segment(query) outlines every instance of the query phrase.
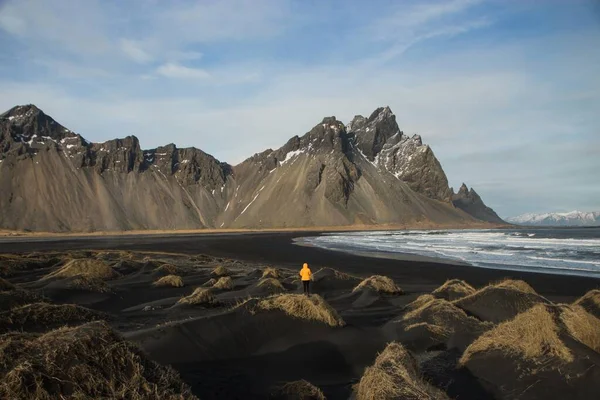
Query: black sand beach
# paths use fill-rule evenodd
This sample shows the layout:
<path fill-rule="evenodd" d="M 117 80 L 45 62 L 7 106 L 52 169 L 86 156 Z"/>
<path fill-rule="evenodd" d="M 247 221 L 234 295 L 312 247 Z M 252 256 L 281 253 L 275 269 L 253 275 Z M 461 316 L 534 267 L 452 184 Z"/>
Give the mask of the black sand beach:
<path fill-rule="evenodd" d="M 18 238 L 0 239 L 0 253 L 12 252 L 59 251 L 92 249 L 99 250 L 107 249 L 112 250 L 146 251 L 189 254 L 203 254 L 240 260 L 298 268 L 305 261 L 315 268 L 329 267 L 348 273 L 364 276 L 377 274 L 388 276 L 401 283 L 405 289 L 412 289 L 416 292 L 423 292 L 432 290 L 449 279 L 463 279 L 478 287 L 507 277 L 524 280 L 540 293 L 546 296 L 568 299 L 592 289 L 600 288 L 600 279 L 585 277 L 533 273 L 464 266 L 442 261 L 433 262 L 426 258 L 412 255 L 403 259 L 388 259 L 367 257 L 304 246 L 299 246 L 293 243 L 293 239 L 321 234 L 320 232 L 270 233 L 240 233 L 224 234 L 120 236 L 38 239 Z"/>
<path fill-rule="evenodd" d="M 389 373 L 398 390 L 422 395 L 402 398 L 461 399 L 502 398 L 585 398 L 598 389 L 600 336 L 599 279 L 486 269 L 412 256 L 396 259 L 365 257 L 292 244 L 294 239 L 320 233 L 267 233 L 89 237 L 81 238 L 8 238 L 0 240 L 0 292 L 2 300 L 0 331 L 2 341 L 26 340 L 49 341 L 58 339 L 84 342 L 99 335 L 104 342 L 124 340 L 142 349 L 144 356 L 126 371 L 145 371 L 137 365 L 157 361 L 152 373 L 136 390 L 145 398 L 259 399 L 268 398 L 321 398 L 316 385 L 328 399 L 399 398 L 384 396 Z M 0 387 L 0 397 L 32 398 L 31 386 L 22 387 L 22 366 L 28 356 L 3 353 L 1 376 L 18 376 Z M 52 395 L 73 393 L 73 385 L 61 386 L 45 382 L 49 367 L 36 364 L 34 383 Z M 311 298 L 303 295 L 297 273 L 303 262 L 309 263 L 314 275 Z M 520 325 L 524 322 L 550 326 L 547 336 L 555 339 L 547 343 Z M 509 340 L 505 347 L 525 342 L 525 349 L 506 349 L 507 356 L 485 343 L 497 343 L 514 334 L 523 340 Z M 117 392 L 95 387 L 79 393 L 94 397 L 121 395 Z M 522 368 L 537 371 L 535 376 L 513 376 L 505 372 Z M 555 386 L 535 387 L 540 378 L 554 380 Z M 577 381 L 563 382 L 560 377 L 564 370 Z M 151 396 L 164 385 L 168 381 L 168 392 Z M 170 364 L 182 379 L 164 369 Z M 43 347 L 35 357 L 47 360 Z M 556 355 L 566 355 L 549 363 L 545 362 Z M 141 381 L 136 374 L 124 380 Z M 538 356 L 532 349 L 547 352 Z M 94 352 L 81 350 L 91 358 Z M 71 374 L 58 378 L 69 381 Z M 314 393 L 302 397 L 299 392 Z"/>

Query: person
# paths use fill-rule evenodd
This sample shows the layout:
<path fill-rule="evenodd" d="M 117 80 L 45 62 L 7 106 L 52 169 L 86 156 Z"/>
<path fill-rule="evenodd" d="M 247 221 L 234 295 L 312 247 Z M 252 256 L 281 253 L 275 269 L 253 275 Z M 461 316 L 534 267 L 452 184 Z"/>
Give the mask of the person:
<path fill-rule="evenodd" d="M 300 274 L 303 285 L 304 294 L 309 295 L 309 287 L 312 276 L 312 274 L 307 263 L 304 263 L 302 269 L 300 270 Z"/>

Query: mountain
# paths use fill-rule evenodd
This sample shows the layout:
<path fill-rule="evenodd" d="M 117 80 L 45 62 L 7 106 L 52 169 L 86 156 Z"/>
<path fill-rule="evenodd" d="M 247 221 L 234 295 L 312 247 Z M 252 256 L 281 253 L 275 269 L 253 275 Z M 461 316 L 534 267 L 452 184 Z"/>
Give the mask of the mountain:
<path fill-rule="evenodd" d="M 600 226 L 600 212 L 592 212 L 570 211 L 572 212 L 560 213 L 525 214 L 515 217 L 507 218 L 506 220 L 511 223 L 522 225 L 541 226 Z"/>
<path fill-rule="evenodd" d="M 196 148 L 179 149 L 173 144 L 143 151 L 136 137 L 130 136 L 101 143 L 92 143 L 58 123 L 33 105 L 15 107 L 0 116 L 0 228 L 48 231 L 87 231 L 149 229 L 251 228 L 326 226 L 376 224 L 399 225 L 473 225 L 482 220 L 471 208 L 455 207 L 445 173 L 430 147 L 424 144 L 419 136 L 408 137 L 399 129 L 392 111 L 388 107 L 376 109 L 368 118 L 357 116 L 346 126 L 334 117 L 327 117 L 301 137 L 295 136 L 279 149 L 262 151 L 235 166 L 222 162 Z"/>
<path fill-rule="evenodd" d="M 480 220 L 493 223 L 504 224 L 506 223 L 496 214 L 494 210 L 486 206 L 479 195 L 475 191 L 473 188 L 469 189 L 464 182 L 457 193 L 452 195 L 452 203 L 458 208 Z"/>

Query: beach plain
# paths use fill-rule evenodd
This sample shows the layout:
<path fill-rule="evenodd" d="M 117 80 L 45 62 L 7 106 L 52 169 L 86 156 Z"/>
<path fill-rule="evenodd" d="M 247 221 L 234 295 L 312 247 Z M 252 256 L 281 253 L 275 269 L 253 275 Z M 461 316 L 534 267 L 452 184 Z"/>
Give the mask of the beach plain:
<path fill-rule="evenodd" d="M 6 237 L 0 241 L 0 274 L 2 350 L 0 398 L 50 398 L 58 396 L 152 398 L 318 398 L 495 399 L 592 398 L 600 392 L 600 304 L 599 279 L 487 269 L 416 257 L 372 258 L 293 244 L 295 238 L 319 234 L 313 231 L 294 232 L 127 235 L 75 237 Z M 302 296 L 298 273 L 303 262 L 308 262 L 314 274 L 311 297 Z"/>

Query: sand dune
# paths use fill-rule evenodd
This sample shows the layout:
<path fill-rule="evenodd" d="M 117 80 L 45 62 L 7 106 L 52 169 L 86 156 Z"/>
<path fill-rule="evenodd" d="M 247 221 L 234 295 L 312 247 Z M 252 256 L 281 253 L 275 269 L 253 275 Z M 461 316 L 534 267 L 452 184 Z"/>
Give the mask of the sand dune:
<path fill-rule="evenodd" d="M 122 251 L 84 251 L 0 257 L 8 262 L 0 267 L 0 355 L 0 395 L 10 398 L 49 398 L 55 396 L 154 398 L 251 399 L 277 398 L 380 399 L 482 399 L 543 399 L 559 393 L 562 398 L 585 399 L 597 392 L 600 375 L 600 321 L 597 317 L 597 290 L 567 300 L 572 304 L 555 304 L 522 280 L 494 280 L 478 287 L 456 279 L 432 285 L 385 276 L 393 270 L 350 274 L 333 268 L 315 266 L 310 296 L 303 296 L 297 268 L 271 263 L 240 261 L 229 257 Z M 25 378 L 33 384 L 21 385 Z"/>

